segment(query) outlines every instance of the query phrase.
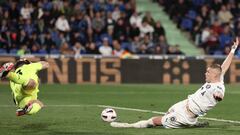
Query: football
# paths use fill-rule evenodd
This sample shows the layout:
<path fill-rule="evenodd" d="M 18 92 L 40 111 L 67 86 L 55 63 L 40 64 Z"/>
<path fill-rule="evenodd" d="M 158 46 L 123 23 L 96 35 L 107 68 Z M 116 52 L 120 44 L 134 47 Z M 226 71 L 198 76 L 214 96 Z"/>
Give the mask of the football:
<path fill-rule="evenodd" d="M 108 122 L 112 122 L 116 120 L 117 118 L 117 114 L 115 110 L 111 108 L 107 108 L 103 110 L 101 114 L 101 117 L 103 121 Z"/>

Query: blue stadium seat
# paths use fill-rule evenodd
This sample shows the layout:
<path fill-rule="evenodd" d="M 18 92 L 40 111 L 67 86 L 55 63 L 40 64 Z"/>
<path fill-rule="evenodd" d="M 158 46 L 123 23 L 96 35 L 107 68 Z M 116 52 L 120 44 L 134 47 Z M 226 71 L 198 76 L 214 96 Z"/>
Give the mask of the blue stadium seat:
<path fill-rule="evenodd" d="M 50 54 L 60 54 L 60 51 L 57 49 L 51 49 L 50 52 Z"/>
<path fill-rule="evenodd" d="M 100 35 L 101 41 L 102 42 L 104 38 L 108 38 L 109 44 L 111 45 L 113 40 L 111 36 L 110 36 L 106 33 L 104 33 Z"/>
<path fill-rule="evenodd" d="M 188 18 L 183 18 L 181 22 L 181 28 L 185 30 L 192 30 L 193 24 L 192 20 Z"/>
<path fill-rule="evenodd" d="M 106 7 L 105 11 L 106 10 L 108 12 L 113 12 L 114 10 L 114 5 L 112 4 L 107 4 Z"/>
<path fill-rule="evenodd" d="M 131 50 L 131 43 L 127 42 L 122 42 L 121 44 L 121 48 L 127 50 Z"/>
<path fill-rule="evenodd" d="M 102 44 L 102 42 L 96 42 L 96 47 L 99 48 Z"/>
<path fill-rule="evenodd" d="M 189 10 L 187 15 L 190 19 L 194 20 L 195 19 L 197 15 L 196 11 L 192 10 Z"/>
<path fill-rule="evenodd" d="M 0 54 L 7 54 L 7 51 L 6 50 L 1 48 L 0 50 Z"/>
<path fill-rule="evenodd" d="M 228 35 L 222 34 L 219 36 L 220 48 L 222 49 L 227 45 L 231 44 L 231 42 L 233 38 L 230 34 Z"/>
<path fill-rule="evenodd" d="M 223 55 L 223 52 L 220 50 L 215 50 L 217 51 L 213 52 L 213 55 Z"/>
<path fill-rule="evenodd" d="M 9 53 L 12 54 L 17 54 L 17 50 L 18 51 L 15 47 L 14 49 L 11 49 Z"/>
<path fill-rule="evenodd" d="M 205 2 L 207 0 L 192 0 L 193 5 L 196 6 L 202 6 Z"/>
<path fill-rule="evenodd" d="M 47 54 L 47 51 L 44 49 L 40 49 L 39 52 L 39 54 Z"/>

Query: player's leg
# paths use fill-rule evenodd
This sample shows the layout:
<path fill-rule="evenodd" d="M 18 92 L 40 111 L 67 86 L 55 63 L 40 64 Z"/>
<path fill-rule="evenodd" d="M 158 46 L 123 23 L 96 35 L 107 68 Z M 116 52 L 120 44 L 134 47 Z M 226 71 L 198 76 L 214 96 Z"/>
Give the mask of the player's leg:
<path fill-rule="evenodd" d="M 147 120 L 142 120 L 135 123 L 125 123 L 117 122 L 113 122 L 110 124 L 112 127 L 125 128 L 148 128 L 156 126 L 161 126 L 162 124 L 161 119 L 162 121 L 162 116 L 156 116 L 158 117 L 154 117 Z"/>
<path fill-rule="evenodd" d="M 18 105 L 20 109 L 17 110 L 16 113 L 17 116 L 21 116 L 26 114 L 31 115 L 36 113 L 41 110 L 41 109 L 43 106 L 42 102 L 38 100 L 37 100 L 36 96 L 28 96 L 30 97 L 26 97 L 22 99 L 19 103 L 19 105 Z"/>
<path fill-rule="evenodd" d="M 25 114 L 30 115 L 35 114 L 40 111 L 43 106 L 44 105 L 40 102 L 42 101 L 36 100 L 32 101 L 31 101 L 23 108 L 21 108 L 16 111 L 16 115 L 18 116 L 27 115 Z"/>
<path fill-rule="evenodd" d="M 194 125 L 188 126 L 191 128 L 201 128 L 208 127 L 209 126 L 209 122 L 205 121 L 203 122 L 198 122 Z"/>
<path fill-rule="evenodd" d="M 172 106 L 168 111 L 166 115 L 162 116 L 153 117 L 147 120 L 142 120 L 135 123 L 130 123 L 132 124 L 126 123 L 117 122 L 113 122 L 110 124 L 112 127 L 127 128 L 131 128 L 129 127 L 136 128 L 145 128 L 157 126 L 161 126 L 163 125 L 162 120 L 164 120 L 165 122 L 166 116 L 167 115 L 171 112 L 172 112 L 173 108 L 175 108 L 176 104 Z"/>
<path fill-rule="evenodd" d="M 132 124 L 134 128 L 148 128 L 157 126 L 161 126 L 162 124 L 161 119 L 162 121 L 162 116 L 155 116 L 157 117 L 153 117 L 147 120 L 142 120 Z"/>
<path fill-rule="evenodd" d="M 156 116 L 158 117 L 153 117 L 152 119 L 154 127 L 155 126 L 162 126 L 162 117 L 164 116 Z"/>
<path fill-rule="evenodd" d="M 32 106 L 29 108 L 32 108 L 28 111 L 27 112 L 26 114 L 31 115 L 36 113 L 41 110 L 42 106 L 43 108 L 43 103 L 41 101 L 37 100 L 32 100 L 34 101 L 30 101 L 29 105 Z"/>

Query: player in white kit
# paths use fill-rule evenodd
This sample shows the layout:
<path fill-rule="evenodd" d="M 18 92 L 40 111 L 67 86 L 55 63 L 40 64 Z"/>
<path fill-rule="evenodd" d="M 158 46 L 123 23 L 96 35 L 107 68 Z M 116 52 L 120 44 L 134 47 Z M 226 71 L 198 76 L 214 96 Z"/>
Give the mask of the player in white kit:
<path fill-rule="evenodd" d="M 145 120 L 139 121 L 135 123 L 127 123 L 113 122 L 109 124 L 113 127 L 124 128 L 131 128 L 129 127 L 138 128 L 145 128 L 158 126 L 162 126 L 166 128 L 174 128 L 195 127 L 207 126 L 207 123 L 199 123 L 198 121 L 198 117 L 206 115 L 207 111 L 211 109 L 216 106 L 216 104 L 224 98 L 225 88 L 223 80 L 223 77 L 230 65 L 234 56 L 234 54 L 239 44 L 239 40 L 237 37 L 236 40 L 232 46 L 231 51 L 228 55 L 224 61 L 222 65 L 214 64 L 210 66 L 207 70 L 205 74 L 205 77 L 206 83 L 201 87 L 193 94 L 188 96 L 188 98 L 173 105 L 164 116 L 159 116 L 153 117 L 148 120 Z"/>

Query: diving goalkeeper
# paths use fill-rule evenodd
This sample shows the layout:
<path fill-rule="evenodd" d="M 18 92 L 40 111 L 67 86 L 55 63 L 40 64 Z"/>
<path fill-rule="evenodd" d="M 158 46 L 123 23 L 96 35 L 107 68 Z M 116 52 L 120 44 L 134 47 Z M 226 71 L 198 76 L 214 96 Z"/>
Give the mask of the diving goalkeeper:
<path fill-rule="evenodd" d="M 10 82 L 10 86 L 12 91 L 13 99 L 15 103 L 18 108 L 16 111 L 16 115 L 19 116 L 26 115 L 31 115 L 37 113 L 43 106 L 42 102 L 38 100 L 38 96 L 37 95 L 39 91 L 39 79 L 37 73 L 39 71 L 48 68 L 49 66 L 48 62 L 44 61 L 33 63 L 25 59 L 19 59 L 15 64 L 10 62 L 9 63 L 5 63 L 0 69 L 0 79 L 5 78 L 9 80 Z"/>

